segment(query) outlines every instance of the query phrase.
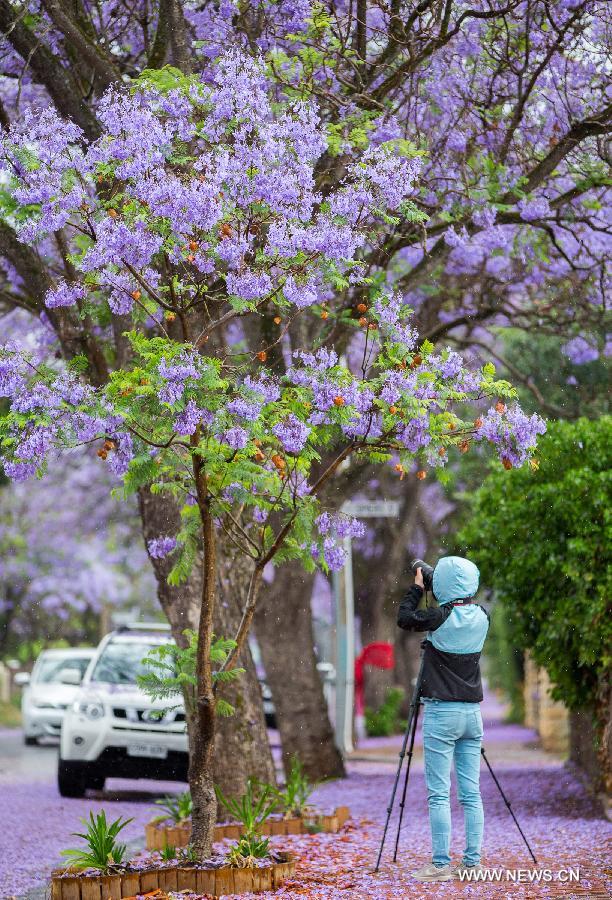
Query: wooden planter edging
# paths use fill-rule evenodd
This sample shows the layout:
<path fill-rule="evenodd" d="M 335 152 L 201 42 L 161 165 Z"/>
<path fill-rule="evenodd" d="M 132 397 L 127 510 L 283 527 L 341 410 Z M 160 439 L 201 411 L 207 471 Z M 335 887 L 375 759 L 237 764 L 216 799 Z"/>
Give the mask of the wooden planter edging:
<path fill-rule="evenodd" d="M 317 826 L 323 831 L 329 833 L 336 833 L 350 817 L 350 811 L 347 806 L 337 807 L 333 815 L 323 815 L 304 820 L 298 817 L 287 819 L 269 819 L 262 825 L 261 833 L 265 836 L 286 835 L 307 833 L 306 823 L 311 823 Z M 146 850 L 160 850 L 167 846 L 180 848 L 189 845 L 191 829 L 190 822 L 181 825 L 167 826 L 160 826 L 154 823 L 149 823 L 145 826 L 146 844 Z M 216 825 L 213 840 L 217 842 L 226 838 L 237 839 L 242 835 L 242 828 L 239 824 Z"/>
<path fill-rule="evenodd" d="M 199 869 L 195 867 L 180 866 L 103 876 L 66 875 L 60 869 L 52 874 L 51 891 L 51 900 L 122 900 L 155 891 L 186 891 L 218 897 L 228 894 L 271 890 L 281 886 L 285 880 L 295 874 L 296 860 L 291 854 L 283 854 L 285 860 L 264 867 L 246 868 L 236 868 L 225 866 L 215 869 Z"/>

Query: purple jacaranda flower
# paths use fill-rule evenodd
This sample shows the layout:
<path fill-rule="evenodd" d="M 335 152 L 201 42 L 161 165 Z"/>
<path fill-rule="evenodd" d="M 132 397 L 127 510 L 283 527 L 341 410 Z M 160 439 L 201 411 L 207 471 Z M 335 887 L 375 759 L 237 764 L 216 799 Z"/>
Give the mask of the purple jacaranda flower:
<path fill-rule="evenodd" d="M 524 413 L 516 403 L 504 412 L 499 408 L 491 407 L 485 416 L 481 417 L 479 426 L 475 433 L 475 440 L 487 439 L 496 447 L 499 457 L 516 467 L 521 466 L 530 455 L 536 445 L 538 435 L 544 434 L 546 430 L 546 425 L 543 419 L 536 414 L 529 416 Z"/>
<path fill-rule="evenodd" d="M 256 272 L 252 270 L 247 270 L 238 274 L 229 273 L 226 280 L 228 293 L 236 295 L 241 298 L 247 300 L 255 300 L 260 299 L 268 295 L 272 288 L 272 283 L 269 275 L 264 272 Z"/>
<path fill-rule="evenodd" d="M 562 348 L 563 353 L 569 358 L 574 365 L 582 365 L 593 361 L 599 358 L 599 350 L 585 338 L 581 336 L 577 336 L 566 343 Z"/>
<path fill-rule="evenodd" d="M 183 435 L 192 435 L 196 429 L 201 420 L 205 417 L 209 419 L 208 424 L 212 421 L 212 415 L 205 410 L 200 409 L 192 398 L 187 403 L 184 410 L 175 417 L 174 424 L 174 428 L 177 433 Z"/>
<path fill-rule="evenodd" d="M 346 558 L 346 553 L 343 547 L 339 546 L 332 537 L 326 537 L 323 543 L 323 554 L 325 562 L 331 571 L 338 571 L 343 568 Z"/>
<path fill-rule="evenodd" d="M 261 412 L 262 405 L 261 402 L 250 401 L 238 396 L 232 400 L 227 404 L 226 408 L 229 413 L 250 422 L 256 421 Z"/>
<path fill-rule="evenodd" d="M 175 538 L 168 536 L 162 536 L 149 540 L 147 543 L 148 550 L 150 555 L 153 559 L 162 559 L 164 558 L 174 551 L 177 545 L 177 541 Z"/>
<path fill-rule="evenodd" d="M 321 535 L 325 535 L 329 533 L 332 527 L 333 523 L 333 517 L 327 512 L 325 511 L 316 518 L 315 523 Z"/>
<path fill-rule="evenodd" d="M 464 153 L 467 145 L 467 140 L 465 135 L 461 132 L 453 128 L 449 133 L 446 140 L 446 145 L 449 150 L 458 153 Z"/>
<path fill-rule="evenodd" d="M 546 218 L 551 215 L 551 211 L 549 201 L 543 197 L 520 200 L 517 205 L 520 211 L 521 219 L 526 222 L 532 222 L 542 218 Z"/>
<path fill-rule="evenodd" d="M 86 273 L 102 269 L 107 265 L 124 266 L 128 265 L 139 271 L 150 265 L 162 242 L 161 236 L 149 230 L 144 222 L 138 220 L 131 226 L 120 220 L 107 217 L 97 227 L 95 243 L 87 252 L 79 264 L 79 268 Z"/>
<path fill-rule="evenodd" d="M 288 275 L 283 286 L 283 292 L 287 300 L 299 309 L 301 309 L 314 305 L 318 300 L 318 295 L 316 286 L 308 281 L 297 284 L 292 275 Z"/>
<path fill-rule="evenodd" d="M 84 286 L 76 281 L 71 283 L 64 281 L 60 281 L 55 288 L 48 291 L 44 299 L 45 305 L 50 308 L 63 307 L 74 305 L 80 300 L 84 299 L 86 292 Z"/>
<path fill-rule="evenodd" d="M 234 426 L 226 430 L 221 436 L 221 440 L 234 450 L 236 450 L 244 448 L 248 442 L 248 432 L 244 429 L 238 426 Z"/>
<path fill-rule="evenodd" d="M 198 377 L 198 371 L 195 363 L 195 359 L 187 354 L 183 354 L 169 363 L 163 357 L 158 366 L 159 375 L 167 382 L 160 388 L 159 396 L 162 401 L 171 404 L 175 403 L 182 397 L 187 379 Z"/>
<path fill-rule="evenodd" d="M 448 380 L 456 377 L 461 372 L 463 361 L 460 355 L 448 347 L 444 357 L 439 364 L 440 373 L 445 380 Z"/>
<path fill-rule="evenodd" d="M 491 228 L 495 222 L 497 214 L 497 210 L 493 207 L 489 206 L 485 206 L 474 211 L 472 215 L 472 220 L 477 227 L 485 229 Z"/>
<path fill-rule="evenodd" d="M 116 445 L 115 449 L 109 453 L 107 461 L 109 467 L 114 474 L 120 477 L 126 474 L 130 463 L 134 455 L 134 450 L 133 439 L 130 433 L 125 432 L 119 435 L 112 435 Z"/>
<path fill-rule="evenodd" d="M 347 537 L 354 538 L 362 538 L 365 534 L 365 526 L 363 522 L 358 519 L 341 514 L 335 517 L 334 523 L 335 531 L 338 537 L 343 538 Z"/>
<path fill-rule="evenodd" d="M 0 397 L 13 397 L 25 386 L 25 380 L 21 358 L 18 345 L 13 342 L 8 342 L 0 346 Z"/>
<path fill-rule="evenodd" d="M 32 461 L 28 462 L 2 460 L 2 466 L 7 477 L 14 481 L 19 482 L 24 481 L 34 476 L 38 467 L 37 463 Z"/>
<path fill-rule="evenodd" d="M 254 378 L 250 376 L 246 376 L 243 382 L 243 386 L 250 391 L 260 395 L 265 403 L 272 403 L 279 399 L 281 393 L 279 385 L 273 378 L 268 378 L 262 375 L 258 378 Z"/>
<path fill-rule="evenodd" d="M 287 453 L 299 453 L 304 447 L 312 429 L 298 419 L 295 415 L 291 414 L 287 419 L 279 423 L 272 428 L 273 433 L 280 441 Z"/>

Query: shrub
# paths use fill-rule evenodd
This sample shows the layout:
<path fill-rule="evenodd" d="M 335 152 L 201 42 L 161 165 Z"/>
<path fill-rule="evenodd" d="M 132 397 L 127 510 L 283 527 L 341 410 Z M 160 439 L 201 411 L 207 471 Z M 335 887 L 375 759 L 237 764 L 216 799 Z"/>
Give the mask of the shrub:
<path fill-rule="evenodd" d="M 366 731 L 369 736 L 377 737 L 382 736 L 390 736 L 402 731 L 402 721 L 400 717 L 400 710 L 404 695 L 403 689 L 395 687 L 387 689 L 385 699 L 377 711 L 366 707 L 365 713 Z"/>

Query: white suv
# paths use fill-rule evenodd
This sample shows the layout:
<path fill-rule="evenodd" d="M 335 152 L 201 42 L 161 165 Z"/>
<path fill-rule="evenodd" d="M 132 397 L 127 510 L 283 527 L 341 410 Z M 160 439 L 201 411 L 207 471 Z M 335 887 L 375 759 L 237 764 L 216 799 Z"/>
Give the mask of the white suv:
<path fill-rule="evenodd" d="M 101 642 L 85 673 L 81 687 L 63 719 L 58 766 L 58 784 L 60 795 L 67 797 L 83 797 L 87 788 L 101 790 L 107 777 L 130 778 L 148 778 L 187 781 L 188 751 L 185 714 L 182 706 L 165 712 L 160 719 L 159 711 L 164 709 L 163 702 L 154 702 L 137 687 L 137 676 L 144 673 L 142 659 L 152 648 L 171 641 L 167 627 L 155 625 L 124 626 L 106 636 Z"/>

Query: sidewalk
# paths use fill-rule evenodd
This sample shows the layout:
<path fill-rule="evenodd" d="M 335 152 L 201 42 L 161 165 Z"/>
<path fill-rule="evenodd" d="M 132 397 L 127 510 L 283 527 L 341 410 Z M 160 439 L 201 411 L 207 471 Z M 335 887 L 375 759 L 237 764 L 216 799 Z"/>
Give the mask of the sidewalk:
<path fill-rule="evenodd" d="M 606 900 L 612 896 L 612 825 L 603 816 L 599 807 L 559 758 L 538 748 L 536 733 L 521 726 L 503 724 L 504 709 L 491 694 L 482 705 L 486 754 L 539 861 L 536 868 L 484 763 L 482 769 L 481 783 L 485 812 L 485 836 L 482 861 L 485 866 L 525 870 L 520 883 L 505 880 L 498 882 L 421 884 L 409 874 L 430 860 L 430 844 L 420 729 L 417 735 L 417 748 L 411 772 L 397 864 L 392 862 L 398 812 L 392 818 L 380 872 L 372 875 L 402 738 L 367 739 L 350 757 L 348 780 L 324 784 L 317 790 L 316 799 L 327 805 L 348 804 L 359 826 L 337 840 L 329 836 L 297 838 L 291 844 L 302 856 L 296 881 L 284 889 L 283 897 L 364 900 L 395 900 L 444 897 L 541 898 L 584 898 Z M 452 794 L 453 833 L 452 848 L 453 862 L 459 862 L 463 845 L 463 823 L 453 777 Z M 562 883 L 555 879 L 560 869 L 579 866 L 580 882 Z M 532 870 L 551 869 L 552 882 L 529 883 L 524 879 L 539 877 Z"/>

